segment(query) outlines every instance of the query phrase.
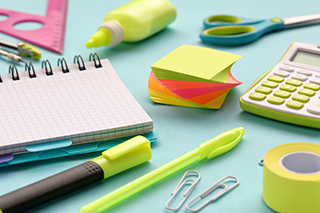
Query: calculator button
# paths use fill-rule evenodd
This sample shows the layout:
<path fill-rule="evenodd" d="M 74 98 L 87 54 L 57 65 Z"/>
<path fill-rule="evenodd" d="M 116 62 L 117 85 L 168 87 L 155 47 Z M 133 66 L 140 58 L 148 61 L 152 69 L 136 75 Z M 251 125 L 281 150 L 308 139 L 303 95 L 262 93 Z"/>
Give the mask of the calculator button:
<path fill-rule="evenodd" d="M 291 96 L 292 95 L 288 92 L 279 90 L 276 90 L 273 95 L 279 97 L 283 98 L 287 98 Z"/>
<path fill-rule="evenodd" d="M 301 74 L 308 76 L 311 76 L 312 74 L 312 72 L 305 70 L 299 70 L 298 73 Z"/>
<path fill-rule="evenodd" d="M 282 66 L 284 67 L 280 67 L 280 70 L 289 71 L 287 72 L 292 72 L 295 70 L 288 66 Z"/>
<path fill-rule="evenodd" d="M 291 92 L 297 91 L 296 90 L 297 88 L 296 87 L 284 84 L 283 83 L 280 87 L 280 90 Z"/>
<path fill-rule="evenodd" d="M 259 93 L 252 92 L 251 94 L 250 92 L 249 98 L 255 100 L 261 101 L 265 99 L 266 97 L 266 95 Z"/>
<path fill-rule="evenodd" d="M 290 79 L 289 78 L 286 82 L 286 84 L 292 85 L 295 86 L 301 86 L 302 84 L 302 82 L 298 80 Z"/>
<path fill-rule="evenodd" d="M 320 86 L 320 78 L 313 78 L 311 79 L 310 80 L 311 83 L 319 84 Z"/>
<path fill-rule="evenodd" d="M 284 81 L 284 78 L 280 77 L 281 76 L 270 75 L 268 78 L 269 81 L 273 81 L 279 83 Z"/>
<path fill-rule="evenodd" d="M 275 88 L 279 85 L 277 83 L 269 81 L 264 81 L 262 84 L 262 86 L 273 88 Z"/>
<path fill-rule="evenodd" d="M 302 88 L 300 89 L 299 89 L 298 93 L 304 95 L 311 97 L 315 95 L 315 92 L 312 90 Z"/>
<path fill-rule="evenodd" d="M 309 101 L 311 99 L 309 97 L 304 95 L 298 94 L 294 94 L 292 98 L 293 100 L 298 101 L 305 103 Z"/>
<path fill-rule="evenodd" d="M 293 75 L 292 78 L 295 79 L 303 81 L 307 80 L 309 78 L 307 76 L 299 74 L 295 74 L 297 75 Z"/>
<path fill-rule="evenodd" d="M 300 102 L 296 101 L 289 100 L 286 104 L 287 107 L 295 109 L 299 109 L 303 108 L 304 104 Z"/>
<path fill-rule="evenodd" d="M 276 71 L 272 74 L 283 77 L 287 77 L 291 74 L 286 71 L 283 71 L 279 70 L 277 71 Z"/>
<path fill-rule="evenodd" d="M 284 103 L 285 101 L 285 100 L 279 97 L 270 96 L 267 100 L 269 103 L 280 105 Z"/>
<path fill-rule="evenodd" d="M 312 103 L 308 106 L 307 110 L 308 112 L 313 114 L 320 115 L 320 100 L 317 101 Z"/>
<path fill-rule="evenodd" d="M 272 89 L 266 87 L 258 86 L 255 90 L 256 92 L 266 94 L 270 94 L 272 91 Z"/>
<path fill-rule="evenodd" d="M 320 88 L 320 86 L 318 84 L 310 83 L 305 83 L 304 86 L 304 88 L 309 89 L 316 91 L 318 91 Z"/>

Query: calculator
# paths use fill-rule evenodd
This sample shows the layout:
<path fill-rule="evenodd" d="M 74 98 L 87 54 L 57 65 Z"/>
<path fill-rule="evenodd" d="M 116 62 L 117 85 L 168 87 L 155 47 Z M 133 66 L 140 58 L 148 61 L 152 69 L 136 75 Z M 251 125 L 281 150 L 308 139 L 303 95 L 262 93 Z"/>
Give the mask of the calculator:
<path fill-rule="evenodd" d="M 277 65 L 266 72 L 255 81 L 240 98 L 240 106 L 245 111 L 265 117 L 285 122 L 316 128 L 320 128 L 320 45 L 311 44 L 299 42 L 293 42 L 290 46 Z"/>

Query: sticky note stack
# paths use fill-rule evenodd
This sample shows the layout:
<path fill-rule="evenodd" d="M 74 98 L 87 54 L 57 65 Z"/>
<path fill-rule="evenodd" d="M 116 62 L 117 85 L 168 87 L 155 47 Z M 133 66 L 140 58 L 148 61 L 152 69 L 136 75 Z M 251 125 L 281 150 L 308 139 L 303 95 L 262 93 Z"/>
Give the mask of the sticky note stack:
<path fill-rule="evenodd" d="M 241 56 L 212 49 L 188 45 L 183 45 L 171 52 L 151 66 L 152 70 L 148 82 L 149 93 L 151 100 L 157 103 L 200 108 L 206 108 L 217 109 L 221 107 L 229 91 L 234 87 L 242 83 L 238 81 L 231 75 L 230 71 L 231 67 Z"/>

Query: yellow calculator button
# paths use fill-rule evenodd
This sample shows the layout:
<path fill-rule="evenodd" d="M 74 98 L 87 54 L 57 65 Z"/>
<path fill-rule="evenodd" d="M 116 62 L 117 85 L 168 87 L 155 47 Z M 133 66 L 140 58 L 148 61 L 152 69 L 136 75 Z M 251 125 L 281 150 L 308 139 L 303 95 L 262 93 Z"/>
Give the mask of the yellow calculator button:
<path fill-rule="evenodd" d="M 315 92 L 313 90 L 301 88 L 302 89 L 299 89 L 298 93 L 304 95 L 311 97 L 315 95 Z"/>
<path fill-rule="evenodd" d="M 270 75 L 268 78 L 269 81 L 273 81 L 279 83 L 284 81 L 284 78 L 280 77 L 281 76 Z"/>
<path fill-rule="evenodd" d="M 270 96 L 267 100 L 269 103 L 280 105 L 284 103 L 285 101 L 285 100 L 279 97 Z"/>
<path fill-rule="evenodd" d="M 256 92 L 266 94 L 270 94 L 272 91 L 273 90 L 267 87 L 258 86 L 255 90 Z"/>
<path fill-rule="evenodd" d="M 283 98 L 287 98 L 291 96 L 292 95 L 288 92 L 279 90 L 276 90 L 273 95 L 279 97 Z"/>
<path fill-rule="evenodd" d="M 293 100 L 305 103 L 309 101 L 311 99 L 309 97 L 304 95 L 298 94 L 294 94 L 292 98 Z"/>
<path fill-rule="evenodd" d="M 249 98 L 255 100 L 261 101 L 265 99 L 266 97 L 266 95 L 259 93 L 252 92 L 251 94 L 250 92 Z"/>
<path fill-rule="evenodd" d="M 264 81 L 262 84 L 262 86 L 273 88 L 276 88 L 278 85 L 279 84 L 274 82 L 268 81 Z"/>
<path fill-rule="evenodd" d="M 297 88 L 296 87 L 284 84 L 283 83 L 280 87 L 280 91 L 281 90 L 289 92 L 295 92 Z"/>
<path fill-rule="evenodd" d="M 303 83 L 299 80 L 292 79 L 288 79 L 286 82 L 286 84 L 292 85 L 295 86 L 301 86 L 302 84 Z"/>
<path fill-rule="evenodd" d="M 289 100 L 286 104 L 287 107 L 295 109 L 299 109 L 303 108 L 304 104 L 300 102 L 296 101 Z"/>
<path fill-rule="evenodd" d="M 309 89 L 316 91 L 318 91 L 320 88 L 320 86 L 318 84 L 310 83 L 305 83 L 304 88 Z"/>

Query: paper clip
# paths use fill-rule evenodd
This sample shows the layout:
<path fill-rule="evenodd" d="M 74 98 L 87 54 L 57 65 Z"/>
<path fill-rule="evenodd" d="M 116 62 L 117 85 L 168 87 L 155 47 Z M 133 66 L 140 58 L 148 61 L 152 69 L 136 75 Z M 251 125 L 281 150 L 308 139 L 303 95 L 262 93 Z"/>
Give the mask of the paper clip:
<path fill-rule="evenodd" d="M 186 208 L 187 210 L 192 212 L 196 212 L 200 210 L 210 203 L 216 200 L 223 195 L 235 187 L 239 184 L 239 180 L 236 177 L 232 176 L 226 176 L 217 182 L 207 189 L 202 193 L 186 204 Z M 191 204 L 200 197 L 203 198 L 209 194 L 213 191 L 219 187 L 222 187 L 223 189 L 213 197 L 197 209 L 190 209 L 189 206 Z M 230 187 L 229 187 L 225 184 L 219 184 L 223 181 L 228 178 L 232 178 L 236 180 L 236 183 Z"/>
<path fill-rule="evenodd" d="M 186 172 L 185 173 L 172 193 L 170 198 L 165 205 L 165 207 L 169 210 L 173 211 L 177 211 L 182 205 L 184 202 L 188 197 L 196 185 L 199 181 L 201 177 L 200 173 L 196 171 L 190 170 Z M 189 188 L 184 194 L 184 198 L 178 206 L 179 207 L 173 208 L 171 208 L 168 206 L 171 201 L 177 194 L 186 183 L 187 185 L 187 182 L 192 182 L 191 186 Z M 196 180 L 192 179 L 188 179 L 184 180 L 184 179 L 189 173 L 193 173 L 197 175 L 198 177 Z"/>

